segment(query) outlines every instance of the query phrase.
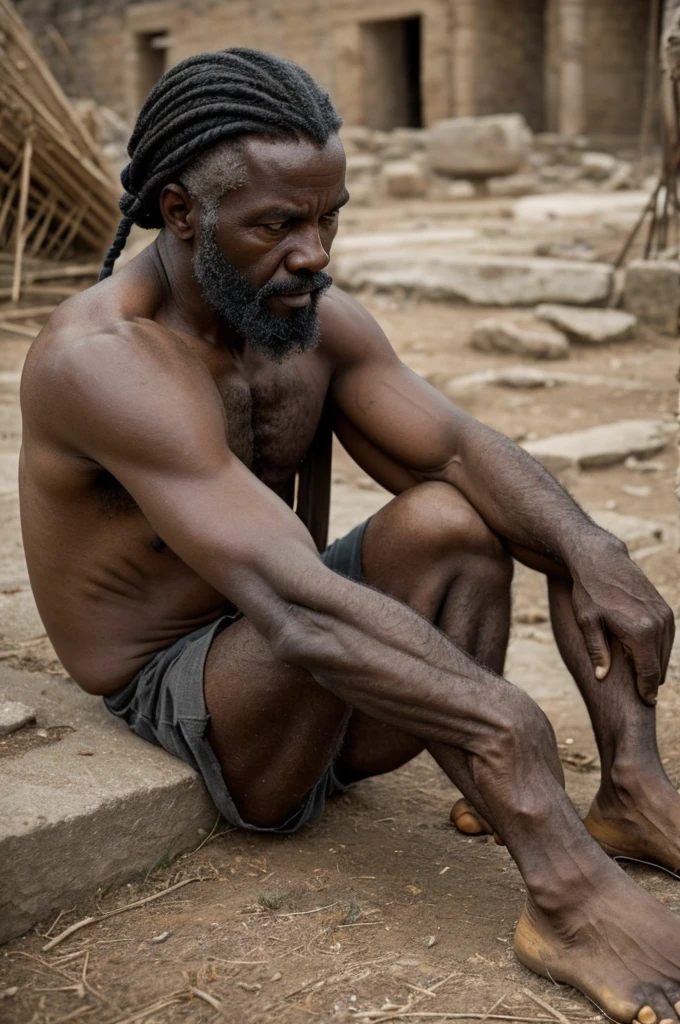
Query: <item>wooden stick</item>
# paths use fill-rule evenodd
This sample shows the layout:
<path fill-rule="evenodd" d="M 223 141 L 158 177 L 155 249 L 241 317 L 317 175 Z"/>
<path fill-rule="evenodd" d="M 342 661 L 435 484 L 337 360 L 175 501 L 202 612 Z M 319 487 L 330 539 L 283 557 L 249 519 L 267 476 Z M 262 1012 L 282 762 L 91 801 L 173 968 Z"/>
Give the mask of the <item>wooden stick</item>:
<path fill-rule="evenodd" d="M 16 301 L 20 298 L 22 260 L 25 241 L 23 232 L 27 206 L 33 143 L 31 135 L 27 134 L 24 145 L 18 216 L 16 227 L 15 257 L 12 287 L 12 301 Z"/>
<path fill-rule="evenodd" d="M 221 1002 L 211 995 L 195 987 L 191 987 L 190 992 L 195 996 L 201 999 L 217 1010 L 220 1015 L 225 1019 L 228 1018 Z"/>
<path fill-rule="evenodd" d="M 162 891 L 101 915 L 88 917 L 70 926 L 42 947 L 42 951 L 46 952 L 76 932 L 86 927 L 156 900 L 191 883 L 203 880 L 201 876 L 193 876 L 167 888 Z"/>
<path fill-rule="evenodd" d="M 558 1010 L 553 1007 L 540 997 L 528 989 L 522 989 L 522 993 L 530 999 L 543 1010 L 549 1013 L 561 1024 L 571 1024 L 568 1018 Z"/>

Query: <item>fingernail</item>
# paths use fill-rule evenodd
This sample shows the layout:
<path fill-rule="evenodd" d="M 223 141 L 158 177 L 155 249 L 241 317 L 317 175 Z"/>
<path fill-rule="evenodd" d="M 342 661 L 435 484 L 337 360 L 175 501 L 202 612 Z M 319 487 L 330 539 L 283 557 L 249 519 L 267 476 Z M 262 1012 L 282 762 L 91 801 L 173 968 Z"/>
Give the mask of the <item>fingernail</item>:
<path fill-rule="evenodd" d="M 607 671 L 603 666 L 598 666 L 595 670 L 595 675 L 598 680 L 602 680 L 606 675 Z"/>

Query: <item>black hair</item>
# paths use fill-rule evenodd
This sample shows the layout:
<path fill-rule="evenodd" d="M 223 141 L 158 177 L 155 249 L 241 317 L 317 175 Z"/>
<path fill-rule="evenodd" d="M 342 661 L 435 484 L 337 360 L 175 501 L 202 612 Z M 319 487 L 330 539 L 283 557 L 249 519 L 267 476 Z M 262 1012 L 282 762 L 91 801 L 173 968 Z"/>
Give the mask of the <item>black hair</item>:
<path fill-rule="evenodd" d="M 321 146 L 340 128 L 341 120 L 328 95 L 302 67 L 263 51 L 243 48 L 229 48 L 188 58 L 167 71 L 154 87 L 140 110 L 128 147 L 129 162 L 120 175 L 125 190 L 119 205 L 123 215 L 99 276 L 100 281 L 109 276 L 134 223 L 145 228 L 162 228 L 164 224 L 158 198 L 164 186 L 178 178 L 179 172 L 201 154 L 224 140 L 250 134 L 279 138 L 297 138 L 304 135 Z"/>

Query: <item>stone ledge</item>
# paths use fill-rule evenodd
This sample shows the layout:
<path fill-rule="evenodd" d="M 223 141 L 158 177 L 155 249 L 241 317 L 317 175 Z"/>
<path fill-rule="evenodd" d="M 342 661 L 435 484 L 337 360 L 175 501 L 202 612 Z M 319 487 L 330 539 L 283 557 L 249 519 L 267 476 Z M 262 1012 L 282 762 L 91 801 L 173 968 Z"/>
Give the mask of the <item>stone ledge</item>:
<path fill-rule="evenodd" d="M 73 731 L 55 743 L 38 746 L 16 756 L 6 754 L 0 761 L 0 943 L 16 937 L 44 918 L 92 894 L 98 887 L 117 883 L 199 843 L 202 832 L 213 827 L 217 813 L 198 775 L 186 764 L 137 737 L 105 711 L 100 700 L 86 695 L 70 681 L 5 668 L 0 669 L 0 698 L 9 700 L 24 699 L 36 708 L 39 727 L 69 726 Z"/>

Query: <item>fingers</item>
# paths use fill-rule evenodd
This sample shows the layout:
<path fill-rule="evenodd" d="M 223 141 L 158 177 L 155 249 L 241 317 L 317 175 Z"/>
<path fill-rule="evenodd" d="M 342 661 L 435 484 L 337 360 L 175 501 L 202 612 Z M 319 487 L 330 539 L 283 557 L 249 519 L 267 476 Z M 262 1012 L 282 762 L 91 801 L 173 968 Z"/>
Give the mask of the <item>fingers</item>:
<path fill-rule="evenodd" d="M 584 639 L 589 658 L 593 667 L 595 676 L 599 680 L 605 679 L 611 669 L 611 651 L 601 622 L 598 617 L 582 617 L 579 623 Z"/>
<path fill-rule="evenodd" d="M 656 704 L 658 691 L 662 676 L 658 650 L 652 644 L 648 644 L 643 648 L 635 650 L 631 648 L 631 653 L 636 671 L 636 684 L 639 696 L 645 703 L 652 706 Z"/>

